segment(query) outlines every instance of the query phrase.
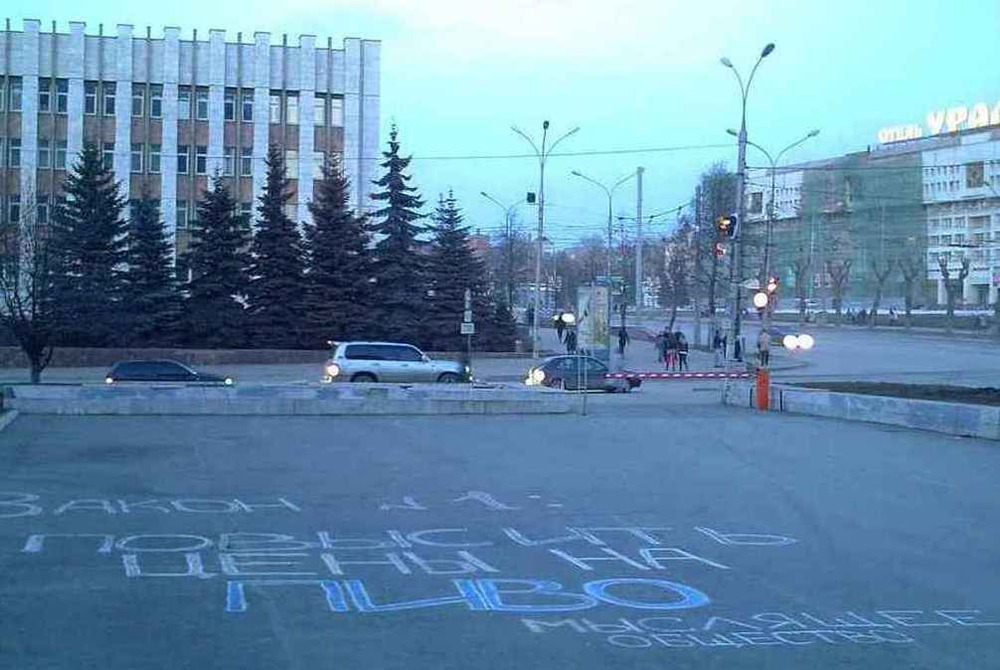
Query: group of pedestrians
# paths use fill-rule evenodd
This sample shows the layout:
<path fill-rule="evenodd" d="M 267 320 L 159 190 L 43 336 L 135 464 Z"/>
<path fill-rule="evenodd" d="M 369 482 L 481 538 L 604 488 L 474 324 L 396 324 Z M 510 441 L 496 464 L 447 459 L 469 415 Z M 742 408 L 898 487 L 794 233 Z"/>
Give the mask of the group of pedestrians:
<path fill-rule="evenodd" d="M 654 344 L 657 350 L 658 362 L 663 363 L 667 370 L 678 371 L 689 369 L 688 363 L 689 345 L 687 339 L 681 331 L 671 332 L 667 327 L 656 336 Z"/>

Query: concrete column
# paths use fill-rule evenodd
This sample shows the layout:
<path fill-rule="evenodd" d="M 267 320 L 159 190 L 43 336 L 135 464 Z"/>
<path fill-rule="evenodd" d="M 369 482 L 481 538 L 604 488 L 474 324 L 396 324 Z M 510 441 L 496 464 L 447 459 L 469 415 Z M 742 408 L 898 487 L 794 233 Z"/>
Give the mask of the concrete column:
<path fill-rule="evenodd" d="M 361 93 L 361 40 L 356 38 L 348 38 L 344 40 L 343 97 L 344 101 L 343 106 L 344 123 L 343 130 L 343 163 L 344 173 L 351 186 L 350 206 L 360 210 L 364 202 L 358 195 L 363 192 L 361 165 L 361 139 L 360 135 L 362 127 Z"/>
<path fill-rule="evenodd" d="M 966 303 L 975 303 L 978 299 L 978 293 L 975 287 L 971 275 L 963 281 L 962 292 L 962 300 Z"/>
<path fill-rule="evenodd" d="M 315 62 L 315 35 L 301 35 L 299 41 L 300 54 L 299 127 L 299 158 L 297 166 L 289 166 L 290 177 L 295 178 L 297 172 L 298 183 L 297 198 L 297 223 L 311 221 L 307 203 L 312 199 L 313 189 L 313 157 L 315 129 L 314 118 L 314 108 L 316 81 Z"/>
<path fill-rule="evenodd" d="M 168 27 L 164 30 L 162 78 L 163 82 L 161 160 L 161 210 L 167 233 L 174 251 L 174 257 L 176 261 L 177 163 L 179 52 L 179 43 L 180 29 L 176 27 Z"/>
<path fill-rule="evenodd" d="M 225 30 L 211 30 L 209 36 L 209 137 L 207 166 L 209 175 L 213 175 L 217 172 L 222 173 L 224 165 L 224 101 L 226 64 L 225 43 Z"/>
<path fill-rule="evenodd" d="M 132 37 L 133 27 L 127 24 L 119 24 L 117 28 L 116 51 L 116 70 L 115 74 L 116 88 L 114 167 L 115 179 L 119 183 L 120 192 L 125 198 L 129 198 L 131 134 L 131 94 L 133 57 L 132 53 L 133 43 Z"/>
<path fill-rule="evenodd" d="M 264 161 L 268 151 L 269 129 L 270 54 L 270 34 L 266 32 L 258 32 L 254 34 L 253 75 L 254 97 L 253 144 L 253 191 L 255 208 L 266 179 L 266 167 Z"/>
<path fill-rule="evenodd" d="M 26 212 L 36 194 L 37 144 L 38 132 L 39 42 L 40 21 L 32 19 L 23 21 L 23 29 L 21 55 L 22 69 L 21 156 L 20 179 L 20 195 L 22 212 Z"/>
<path fill-rule="evenodd" d="M 943 306 L 947 304 L 947 292 L 945 288 L 945 283 L 943 278 L 937 278 L 937 302 L 938 306 Z"/>
<path fill-rule="evenodd" d="M 360 101 L 361 99 L 359 178 L 355 188 L 358 195 L 359 209 L 371 211 L 373 203 L 369 196 L 373 190 L 372 181 L 376 175 L 377 163 L 375 159 L 380 154 L 380 42 L 373 40 L 363 40 L 362 45 Z"/>
<path fill-rule="evenodd" d="M 70 70 L 67 74 L 68 82 L 67 149 L 67 161 L 69 166 L 74 165 L 83 147 L 84 101 L 85 22 L 70 22 L 70 57 L 69 62 Z"/>

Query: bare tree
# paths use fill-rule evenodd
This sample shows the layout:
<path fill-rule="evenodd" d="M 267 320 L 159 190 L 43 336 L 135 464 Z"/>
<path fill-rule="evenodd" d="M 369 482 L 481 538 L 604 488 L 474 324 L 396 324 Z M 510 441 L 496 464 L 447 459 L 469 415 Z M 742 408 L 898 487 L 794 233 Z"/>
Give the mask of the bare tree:
<path fill-rule="evenodd" d="M 837 317 L 837 323 L 841 323 L 841 317 L 843 301 L 843 297 L 848 284 L 852 262 L 849 258 L 838 262 L 827 261 L 827 271 L 831 279 L 833 293 L 832 300 L 835 313 Z"/>
<path fill-rule="evenodd" d="M 961 293 L 964 280 L 968 277 L 970 266 L 970 262 L 968 258 L 963 256 L 958 274 L 954 277 L 951 276 L 951 272 L 948 266 L 950 256 L 946 253 L 941 253 L 938 258 L 938 265 L 943 280 L 946 296 L 947 323 L 946 327 L 949 332 L 952 330 L 955 305 L 957 297 Z"/>
<path fill-rule="evenodd" d="M 55 333 L 55 320 L 52 310 L 50 274 L 50 255 L 48 229 L 46 225 L 38 221 L 38 211 L 34 205 L 35 199 L 32 193 L 17 221 L 4 223 L 0 228 L 0 323 L 13 334 L 29 362 L 31 383 L 38 383 L 45 368 L 51 360 Z"/>
<path fill-rule="evenodd" d="M 878 261 L 872 259 L 871 267 L 876 280 L 876 286 L 871 311 L 871 318 L 869 322 L 870 327 L 876 326 L 878 311 L 883 295 L 885 284 L 895 268 L 895 261 L 892 259 L 882 261 L 881 266 Z"/>
<path fill-rule="evenodd" d="M 912 311 L 915 299 L 914 295 L 917 282 L 926 271 L 923 257 L 914 253 L 910 253 L 903 256 L 898 263 L 903 277 L 904 291 L 905 326 L 908 330 L 912 325 Z"/>
<path fill-rule="evenodd" d="M 800 248 L 797 256 L 793 262 L 792 266 L 795 282 L 795 292 L 797 300 L 800 324 L 805 321 L 808 288 L 807 284 L 809 271 L 812 264 L 812 260 L 811 253 L 804 248 Z"/>
<path fill-rule="evenodd" d="M 667 257 L 663 274 L 661 278 L 661 303 L 671 309 L 668 330 L 673 331 L 678 309 L 689 301 L 693 252 L 689 244 L 689 225 L 674 233 L 668 241 L 666 252 Z"/>

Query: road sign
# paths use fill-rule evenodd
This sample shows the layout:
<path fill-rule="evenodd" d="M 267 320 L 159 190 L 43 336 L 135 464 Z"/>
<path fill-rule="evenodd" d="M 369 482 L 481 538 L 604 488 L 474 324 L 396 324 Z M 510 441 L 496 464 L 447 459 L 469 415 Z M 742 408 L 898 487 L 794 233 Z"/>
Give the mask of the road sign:
<path fill-rule="evenodd" d="M 460 329 L 460 335 L 475 335 L 475 327 L 474 323 L 470 322 L 462 322 Z"/>
<path fill-rule="evenodd" d="M 472 310 L 468 309 L 466 309 L 465 311 L 464 309 L 463 320 L 465 322 L 470 323 L 473 321 Z"/>

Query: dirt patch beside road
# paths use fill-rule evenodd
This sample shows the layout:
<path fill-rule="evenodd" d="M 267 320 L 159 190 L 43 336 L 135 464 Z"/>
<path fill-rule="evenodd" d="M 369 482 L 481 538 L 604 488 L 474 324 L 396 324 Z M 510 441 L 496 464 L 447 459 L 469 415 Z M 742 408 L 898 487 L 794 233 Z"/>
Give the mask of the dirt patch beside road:
<path fill-rule="evenodd" d="M 975 388 L 927 384 L 904 384 L 880 382 L 810 382 L 795 384 L 795 386 L 847 393 L 896 397 L 912 399 L 996 406 L 1000 406 L 1000 388 L 989 387 Z"/>

